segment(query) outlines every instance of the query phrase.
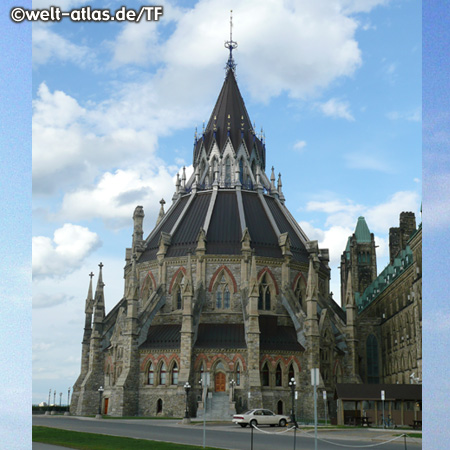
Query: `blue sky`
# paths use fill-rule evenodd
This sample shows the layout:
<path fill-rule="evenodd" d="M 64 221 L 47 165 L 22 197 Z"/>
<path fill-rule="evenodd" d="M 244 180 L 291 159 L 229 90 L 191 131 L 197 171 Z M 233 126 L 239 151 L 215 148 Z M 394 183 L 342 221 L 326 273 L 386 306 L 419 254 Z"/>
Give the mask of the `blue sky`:
<path fill-rule="evenodd" d="M 328 0 L 289 2 L 229 1 L 203 0 L 195 2 L 164 1 L 165 14 L 159 22 L 123 23 L 34 23 L 33 33 L 33 403 L 47 401 L 49 388 L 65 393 L 78 377 L 85 304 L 90 270 L 98 273 L 98 263 L 102 260 L 107 311 L 121 298 L 125 248 L 131 246 L 131 216 L 137 203 L 145 207 L 144 233 L 148 234 L 155 223 L 161 197 L 170 203 L 177 171 L 191 164 L 195 128 L 208 120 L 223 81 L 227 51 L 222 45 L 229 35 L 229 9 L 234 9 L 233 39 L 240 44 L 234 55 L 237 66 L 237 79 L 251 119 L 266 133 L 267 171 L 273 166 L 282 176 L 286 204 L 310 239 L 318 239 L 321 247 L 330 248 L 333 296 L 339 300 L 338 263 L 348 237 L 354 230 L 358 216 L 364 215 L 378 245 L 378 272 L 387 264 L 388 227 L 397 226 L 400 211 L 415 211 L 419 223 L 422 186 L 421 59 L 422 53 L 421 4 L 414 0 L 336 0 L 332 9 Z M 77 0 L 51 1 L 67 10 L 85 4 Z M 118 8 L 124 1 L 90 2 L 91 6 Z M 34 7 L 46 7 L 48 0 L 35 0 Z M 137 8 L 141 3 L 126 1 L 127 6 Z"/>

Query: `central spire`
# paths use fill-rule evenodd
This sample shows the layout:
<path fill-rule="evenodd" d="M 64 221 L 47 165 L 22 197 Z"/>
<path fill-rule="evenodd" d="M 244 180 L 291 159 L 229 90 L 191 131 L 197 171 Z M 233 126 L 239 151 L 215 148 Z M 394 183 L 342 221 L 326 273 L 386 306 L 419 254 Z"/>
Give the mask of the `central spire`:
<path fill-rule="evenodd" d="M 236 65 L 233 59 L 232 54 L 232 50 L 236 48 L 238 46 L 237 42 L 233 41 L 232 38 L 232 9 L 230 12 L 230 40 L 225 42 L 224 44 L 225 48 L 228 48 L 230 53 L 229 58 L 226 64 L 226 68 L 227 72 L 231 69 L 234 73 L 236 66 Z"/>

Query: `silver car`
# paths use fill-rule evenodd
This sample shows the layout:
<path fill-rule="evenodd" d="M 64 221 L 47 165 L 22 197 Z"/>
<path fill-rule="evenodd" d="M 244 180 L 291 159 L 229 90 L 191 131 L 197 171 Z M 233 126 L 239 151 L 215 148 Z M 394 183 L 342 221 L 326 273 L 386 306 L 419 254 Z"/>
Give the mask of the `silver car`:
<path fill-rule="evenodd" d="M 246 427 L 249 423 L 250 426 L 267 425 L 273 426 L 277 425 L 281 427 L 285 427 L 290 420 L 290 416 L 274 414 L 272 411 L 265 409 L 254 409 L 246 412 L 242 414 L 237 414 L 233 416 L 232 422 L 238 424 L 242 427 Z"/>

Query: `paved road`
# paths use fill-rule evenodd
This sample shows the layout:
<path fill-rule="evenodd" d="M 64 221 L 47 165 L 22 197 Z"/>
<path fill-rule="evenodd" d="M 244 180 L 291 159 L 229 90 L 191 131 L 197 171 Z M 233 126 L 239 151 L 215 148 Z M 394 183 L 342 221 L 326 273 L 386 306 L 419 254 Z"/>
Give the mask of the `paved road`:
<path fill-rule="evenodd" d="M 33 416 L 33 425 L 38 425 L 54 427 L 70 430 L 163 441 L 197 445 L 201 446 L 203 441 L 203 425 L 183 425 L 175 420 L 115 420 L 103 419 L 99 420 L 88 418 L 56 416 Z M 319 441 L 318 448 L 322 450 L 336 450 L 340 448 L 350 448 L 378 444 L 382 444 L 375 447 L 384 450 L 404 450 L 404 438 L 388 443 L 383 443 L 392 438 L 392 435 L 402 433 L 397 431 L 394 433 L 384 430 L 358 428 L 341 430 L 321 431 L 318 437 L 333 443 Z M 249 450 L 251 446 L 251 429 L 237 427 L 232 424 L 216 424 L 207 424 L 206 431 L 206 445 L 231 450 Z M 253 437 L 253 450 L 292 450 L 294 435 L 292 431 L 276 434 L 285 431 L 279 428 L 264 427 L 261 431 L 255 430 Z M 296 448 L 303 450 L 314 450 L 314 439 L 301 432 L 297 432 L 296 439 Z M 408 449 L 416 450 L 421 449 L 421 441 L 408 439 L 407 443 Z M 37 446 L 33 442 L 33 450 L 48 450 Z"/>

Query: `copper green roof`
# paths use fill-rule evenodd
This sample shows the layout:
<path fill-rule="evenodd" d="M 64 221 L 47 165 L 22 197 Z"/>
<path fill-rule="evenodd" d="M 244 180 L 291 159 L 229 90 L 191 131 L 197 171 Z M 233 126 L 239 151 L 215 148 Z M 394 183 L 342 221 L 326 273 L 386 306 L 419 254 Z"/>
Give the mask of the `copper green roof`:
<path fill-rule="evenodd" d="M 396 278 L 402 274 L 404 270 L 412 264 L 413 260 L 413 252 L 408 244 L 405 249 L 400 252 L 394 260 L 393 264 L 389 264 L 371 284 L 367 287 L 362 295 L 359 292 L 355 293 L 355 302 L 358 308 L 358 312 L 362 312 L 367 307 L 377 298 L 380 293 L 384 291 Z"/>
<path fill-rule="evenodd" d="M 364 217 L 360 216 L 357 223 L 355 231 L 355 236 L 358 243 L 370 243 L 371 241 L 371 234 Z"/>

